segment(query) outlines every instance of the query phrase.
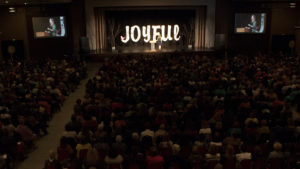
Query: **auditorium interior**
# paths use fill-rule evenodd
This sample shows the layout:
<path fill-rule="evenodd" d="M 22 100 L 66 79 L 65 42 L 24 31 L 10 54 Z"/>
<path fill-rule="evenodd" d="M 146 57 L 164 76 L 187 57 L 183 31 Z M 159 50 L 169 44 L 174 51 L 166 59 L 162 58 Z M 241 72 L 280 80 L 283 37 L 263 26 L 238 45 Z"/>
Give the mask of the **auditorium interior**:
<path fill-rule="evenodd" d="M 0 169 L 300 169 L 300 0 L 0 0 Z"/>

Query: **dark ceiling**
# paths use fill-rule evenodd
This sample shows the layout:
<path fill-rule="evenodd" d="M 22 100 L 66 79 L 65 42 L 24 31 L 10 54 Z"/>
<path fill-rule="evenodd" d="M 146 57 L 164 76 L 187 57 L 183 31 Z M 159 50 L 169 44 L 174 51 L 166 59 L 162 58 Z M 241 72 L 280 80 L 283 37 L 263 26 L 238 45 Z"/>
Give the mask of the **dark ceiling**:
<path fill-rule="evenodd" d="M 270 2 L 300 2 L 300 0 L 232 0 L 230 1 L 237 2 L 265 2 L 263 3 Z"/>
<path fill-rule="evenodd" d="M 65 3 L 69 3 L 73 1 L 71 0 L 0 0 L 0 5 L 24 5 L 24 3 L 31 4 L 31 5 L 42 4 L 50 4 Z"/>
<path fill-rule="evenodd" d="M 25 1 L 28 4 L 50 4 L 65 3 L 69 3 L 73 1 L 71 0 L 0 0 L 0 5 L 24 5 Z M 229 1 L 236 2 L 244 2 L 248 3 L 249 2 L 259 2 L 266 3 L 271 2 L 269 3 L 276 2 L 299 2 L 300 4 L 300 0 L 231 0 Z M 127 0 L 123 0 L 125 1 Z"/>

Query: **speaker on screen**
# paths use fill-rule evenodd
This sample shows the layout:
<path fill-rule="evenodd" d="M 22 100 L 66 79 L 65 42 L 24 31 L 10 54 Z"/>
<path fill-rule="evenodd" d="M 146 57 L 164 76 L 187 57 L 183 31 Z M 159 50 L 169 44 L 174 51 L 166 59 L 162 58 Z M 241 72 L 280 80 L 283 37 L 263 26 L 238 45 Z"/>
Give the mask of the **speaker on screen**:
<path fill-rule="evenodd" d="M 88 37 L 81 37 L 80 40 L 80 53 L 89 53 L 90 51 L 89 41 Z"/>

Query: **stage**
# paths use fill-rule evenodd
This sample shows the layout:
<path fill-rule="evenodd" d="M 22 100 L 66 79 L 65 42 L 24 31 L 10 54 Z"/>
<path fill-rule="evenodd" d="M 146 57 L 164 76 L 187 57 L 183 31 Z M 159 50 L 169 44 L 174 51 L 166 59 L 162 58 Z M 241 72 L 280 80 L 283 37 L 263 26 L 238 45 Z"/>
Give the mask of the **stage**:
<path fill-rule="evenodd" d="M 151 50 L 150 48 L 134 47 L 129 47 L 125 48 L 118 48 L 115 50 L 98 50 L 92 51 L 88 54 L 84 54 L 84 55 L 89 57 L 91 61 L 101 61 L 103 57 L 111 56 L 115 56 L 134 55 L 156 55 L 177 53 L 182 54 L 196 54 L 202 56 L 214 56 L 216 52 L 215 51 L 214 49 L 202 48 L 195 48 L 191 49 L 185 48 L 180 49 L 176 48 L 162 48 L 160 51 L 159 49 Z"/>

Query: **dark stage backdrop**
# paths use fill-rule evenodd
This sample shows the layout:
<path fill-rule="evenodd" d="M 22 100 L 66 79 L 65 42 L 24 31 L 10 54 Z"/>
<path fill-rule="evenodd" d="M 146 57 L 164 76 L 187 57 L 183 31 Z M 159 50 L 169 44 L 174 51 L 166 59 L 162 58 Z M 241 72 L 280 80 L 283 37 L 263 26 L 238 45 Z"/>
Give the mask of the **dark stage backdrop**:
<path fill-rule="evenodd" d="M 172 48 L 176 47 L 180 49 L 186 48 L 188 44 L 194 44 L 195 38 L 195 9 L 188 9 L 180 10 L 176 9 L 164 10 L 161 9 L 157 10 L 150 9 L 146 10 L 123 10 L 105 11 L 105 17 L 106 27 L 105 27 L 107 47 L 111 47 L 115 39 L 115 44 L 116 48 L 135 47 L 145 47 L 150 48 L 150 44 L 143 41 L 143 35 L 138 43 L 131 40 L 125 44 L 121 42 L 120 36 L 125 36 L 126 32 L 125 25 L 131 26 L 136 25 L 140 26 L 142 32 L 142 26 L 151 25 L 165 25 L 166 27 L 165 31 L 167 34 L 167 25 L 172 25 L 172 32 L 171 34 L 173 38 L 173 29 L 175 24 L 179 25 L 180 29 L 179 33 L 180 39 L 179 41 L 167 41 L 162 44 L 163 48 Z M 151 38 L 153 32 L 151 27 Z M 112 30 L 114 31 L 112 35 Z M 157 31 L 160 32 L 160 30 Z"/>

